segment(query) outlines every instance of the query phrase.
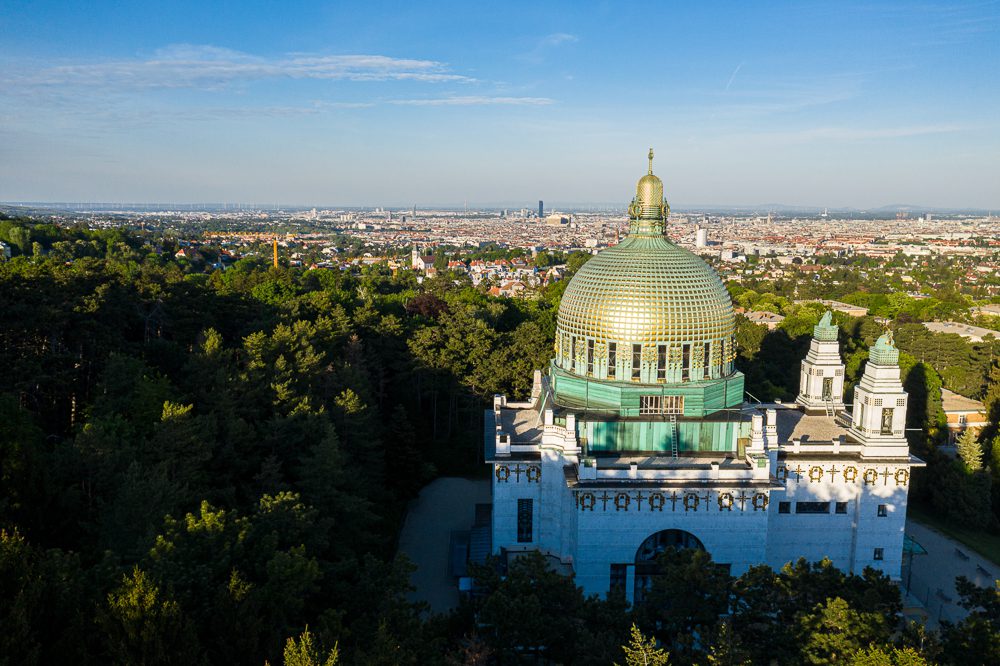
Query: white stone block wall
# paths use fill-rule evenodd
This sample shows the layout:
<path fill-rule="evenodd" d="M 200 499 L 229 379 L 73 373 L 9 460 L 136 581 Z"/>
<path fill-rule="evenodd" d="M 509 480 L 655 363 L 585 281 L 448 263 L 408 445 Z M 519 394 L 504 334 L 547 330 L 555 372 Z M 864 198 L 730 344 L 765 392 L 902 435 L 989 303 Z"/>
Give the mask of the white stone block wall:
<path fill-rule="evenodd" d="M 515 549 L 538 548 L 542 512 L 541 507 L 539 481 L 528 481 L 528 470 L 532 468 L 540 470 L 541 466 L 537 463 L 512 462 L 493 465 L 492 492 L 493 500 L 492 517 L 492 542 L 494 554 L 499 554 L 501 547 Z M 533 499 L 533 538 L 531 543 L 517 543 L 517 499 Z"/>

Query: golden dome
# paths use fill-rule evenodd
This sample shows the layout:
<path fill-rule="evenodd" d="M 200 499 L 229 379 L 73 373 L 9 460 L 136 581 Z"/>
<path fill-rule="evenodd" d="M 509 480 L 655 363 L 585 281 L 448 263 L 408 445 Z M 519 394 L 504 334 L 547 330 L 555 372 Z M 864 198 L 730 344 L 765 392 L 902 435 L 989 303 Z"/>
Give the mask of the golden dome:
<path fill-rule="evenodd" d="M 630 234 L 646 234 L 661 235 L 665 229 L 666 218 L 669 214 L 669 207 L 663 195 L 663 184 L 661 179 L 652 173 L 653 151 L 651 147 L 648 154 L 649 164 L 648 173 L 637 182 L 636 195 L 629 207 L 629 214 L 631 219 Z"/>
<path fill-rule="evenodd" d="M 636 198 L 630 208 L 630 233 L 620 244 L 602 251 L 584 265 L 570 281 L 561 300 L 557 322 L 557 365 L 568 371 L 608 379 L 606 370 L 580 363 L 580 356 L 592 347 L 596 350 L 608 350 L 613 342 L 619 358 L 632 353 L 633 345 L 640 345 L 644 363 L 657 363 L 658 354 L 666 353 L 671 370 L 666 373 L 666 381 L 687 381 L 683 377 L 700 379 L 719 378 L 731 374 L 734 351 L 735 316 L 730 296 L 720 278 L 701 258 L 669 241 L 663 234 L 668 209 L 662 195 L 662 181 L 652 174 L 650 150 L 650 172 L 639 181 Z M 616 371 L 614 379 L 623 380 L 622 371 Z"/>
<path fill-rule="evenodd" d="M 643 214 L 648 214 L 656 217 L 660 217 L 661 211 L 661 207 L 664 202 L 663 191 L 663 184 L 661 179 L 653 174 L 652 165 L 654 153 L 651 147 L 648 154 L 649 164 L 649 168 L 648 173 L 639 180 L 637 187 L 635 201 L 640 207 Z"/>

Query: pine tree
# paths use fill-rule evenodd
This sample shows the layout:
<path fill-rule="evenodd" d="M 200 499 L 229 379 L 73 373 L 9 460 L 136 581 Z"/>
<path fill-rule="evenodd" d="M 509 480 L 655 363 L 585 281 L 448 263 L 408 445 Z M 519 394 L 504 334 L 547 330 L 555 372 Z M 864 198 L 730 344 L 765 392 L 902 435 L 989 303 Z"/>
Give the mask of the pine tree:
<path fill-rule="evenodd" d="M 969 472 L 975 472 L 980 471 L 983 467 L 982 452 L 982 448 L 978 442 L 977 431 L 971 428 L 967 428 L 961 434 L 956 443 L 957 452 L 960 458 Z"/>
<path fill-rule="evenodd" d="M 902 649 L 890 646 L 881 646 L 872 644 L 866 649 L 860 650 L 853 655 L 848 663 L 852 666 L 927 666 L 929 662 L 912 648 L 906 647 Z"/>
<path fill-rule="evenodd" d="M 656 647 L 656 640 L 652 638 L 648 639 L 642 634 L 634 623 L 631 628 L 631 638 L 629 644 L 621 646 L 626 658 L 625 666 L 666 666 L 669 662 L 669 654 L 664 650 Z"/>
<path fill-rule="evenodd" d="M 288 638 L 283 655 L 284 666 L 335 666 L 339 660 L 339 650 L 337 645 L 323 657 L 318 646 L 314 645 L 312 636 L 307 626 L 297 641 L 294 637 Z"/>

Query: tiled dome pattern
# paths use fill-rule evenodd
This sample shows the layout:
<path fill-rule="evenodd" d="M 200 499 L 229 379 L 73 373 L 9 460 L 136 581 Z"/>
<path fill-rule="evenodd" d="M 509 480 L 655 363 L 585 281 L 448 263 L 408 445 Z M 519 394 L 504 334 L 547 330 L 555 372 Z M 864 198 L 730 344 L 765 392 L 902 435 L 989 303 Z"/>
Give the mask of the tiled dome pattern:
<path fill-rule="evenodd" d="M 559 331 L 600 340 L 633 343 L 677 343 L 721 340 L 734 334 L 735 318 L 729 294 L 720 279 L 704 261 L 662 238 L 626 238 L 621 244 L 600 253 L 582 267 L 568 285 L 559 308 L 558 323 Z"/>

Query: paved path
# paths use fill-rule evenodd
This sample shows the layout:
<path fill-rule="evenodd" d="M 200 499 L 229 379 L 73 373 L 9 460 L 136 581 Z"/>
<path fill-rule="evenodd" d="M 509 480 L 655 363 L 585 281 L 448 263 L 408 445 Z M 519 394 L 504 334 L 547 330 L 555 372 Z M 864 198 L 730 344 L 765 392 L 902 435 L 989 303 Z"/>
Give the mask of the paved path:
<path fill-rule="evenodd" d="M 910 580 L 910 595 L 923 605 L 929 616 L 929 626 L 936 626 L 938 620 L 958 621 L 965 617 L 966 611 L 956 604 L 959 598 L 954 585 L 955 577 L 963 575 L 979 586 L 993 586 L 996 579 L 1000 577 L 1000 568 L 979 555 L 966 546 L 929 527 L 909 519 L 906 524 L 906 533 L 914 539 L 927 551 L 927 555 L 913 555 L 913 574 Z M 904 554 L 903 588 L 907 586 L 907 575 L 904 565 L 909 556 Z"/>
<path fill-rule="evenodd" d="M 443 613 L 457 606 L 459 598 L 456 582 L 448 573 L 450 532 L 454 530 L 467 530 L 472 527 L 475 517 L 475 504 L 491 502 L 490 480 L 486 479 L 478 480 L 445 477 L 437 479 L 423 489 L 417 498 L 410 503 L 400 538 L 399 548 L 418 567 L 410 580 L 416 589 L 409 596 L 410 600 L 427 602 L 434 613 Z"/>

